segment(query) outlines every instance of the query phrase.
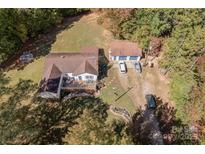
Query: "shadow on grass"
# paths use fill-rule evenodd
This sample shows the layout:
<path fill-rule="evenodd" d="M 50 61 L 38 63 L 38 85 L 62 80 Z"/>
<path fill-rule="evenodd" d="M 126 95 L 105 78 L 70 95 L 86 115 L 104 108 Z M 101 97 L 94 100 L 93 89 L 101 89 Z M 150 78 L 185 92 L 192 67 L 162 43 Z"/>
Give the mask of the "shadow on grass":
<path fill-rule="evenodd" d="M 69 101 L 63 102 L 59 102 L 52 100 L 48 100 L 42 99 L 37 97 L 37 85 L 29 80 L 20 80 L 18 84 L 11 89 L 5 91 L 0 94 L 7 95 L 9 100 L 0 102 L 0 144 L 64 144 L 62 139 L 70 128 L 76 123 L 76 119 L 80 117 L 83 113 L 83 109 L 88 109 L 92 112 L 94 117 L 97 116 L 105 120 L 108 116 L 106 112 L 108 108 L 107 104 L 103 103 L 101 99 L 90 97 L 86 97 L 73 99 Z M 0 75 L 1 79 L 5 81 L 0 85 L 0 89 L 4 89 L 9 82 L 9 80 L 2 75 Z"/>
<path fill-rule="evenodd" d="M 157 108 L 155 110 L 151 111 L 154 114 L 158 124 L 159 129 L 162 135 L 164 144 L 175 144 L 180 145 L 199 144 L 199 141 L 195 140 L 192 135 L 192 133 L 188 124 L 184 124 L 180 119 L 176 117 L 176 109 L 174 109 L 174 107 L 169 106 L 169 103 L 165 102 L 163 102 L 161 98 L 156 96 L 155 96 L 157 104 Z M 137 144 L 152 144 L 151 140 L 148 137 L 150 132 L 153 128 L 153 126 L 146 124 L 150 123 L 150 119 L 153 119 L 151 118 L 146 118 L 144 113 L 148 111 L 147 107 L 145 110 L 140 109 L 134 114 L 133 119 L 132 132 L 134 139 L 134 143 Z"/>
<path fill-rule="evenodd" d="M 97 88 L 98 90 L 105 86 L 105 84 L 103 80 L 101 80 L 108 76 L 108 70 L 110 69 L 109 64 L 108 66 L 109 61 L 106 56 L 104 50 L 105 49 L 99 49 L 99 70 L 98 81 Z"/>
<path fill-rule="evenodd" d="M 56 40 L 56 36 L 62 31 L 66 29 L 68 29 L 72 27 L 74 22 L 78 21 L 83 15 L 83 14 L 72 17 L 68 17 L 63 20 L 62 23 L 50 29 L 47 33 L 43 34 L 38 34 L 40 35 L 36 38 L 29 39 L 27 42 L 25 42 L 21 49 L 14 55 L 1 64 L 0 68 L 5 69 L 3 70 L 18 69 L 24 69 L 24 67 L 28 64 L 25 64 L 21 65 L 18 59 L 22 53 L 26 51 L 30 51 L 34 56 L 34 60 L 39 58 L 48 54 L 51 48 L 51 46 Z"/>
<path fill-rule="evenodd" d="M 1 78 L 0 82 L 3 81 L 7 81 L 2 84 L 0 84 L 1 94 L 1 96 L 5 96 L 9 99 L 5 100 L 0 99 L 0 136 L 1 136 L 0 140 L 0 144 L 17 144 L 21 143 L 24 144 L 26 139 L 32 134 L 35 133 L 34 128 L 30 120 L 27 120 L 28 113 L 31 108 L 31 105 L 23 105 L 32 97 L 31 92 L 35 91 L 37 87 L 37 85 L 32 83 L 32 81 L 28 80 L 20 80 L 18 84 L 16 84 L 13 88 L 9 88 L 7 85 L 9 84 L 9 79 L 3 77 L 4 79 L 2 80 L 2 76 L 1 74 Z"/>
<path fill-rule="evenodd" d="M 105 78 L 103 77 L 107 77 L 108 69 L 109 71 L 109 66 L 108 65 L 109 61 L 105 55 L 105 53 L 104 49 L 99 49 L 99 78 L 98 76 L 99 80 Z"/>

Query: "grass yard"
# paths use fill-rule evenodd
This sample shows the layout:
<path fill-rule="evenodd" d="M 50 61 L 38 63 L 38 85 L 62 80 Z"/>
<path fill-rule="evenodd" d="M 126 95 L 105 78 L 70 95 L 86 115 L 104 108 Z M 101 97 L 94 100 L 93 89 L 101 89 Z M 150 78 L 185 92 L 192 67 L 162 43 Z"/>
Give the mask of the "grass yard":
<path fill-rule="evenodd" d="M 83 47 L 90 46 L 97 46 L 100 48 L 104 48 L 105 52 L 106 52 L 111 39 L 112 39 L 112 35 L 101 26 L 97 24 L 95 14 L 91 14 L 89 15 L 83 16 L 80 20 L 75 22 L 70 26 L 64 30 L 57 34 L 55 42 L 49 47 L 48 46 L 49 52 L 64 52 L 68 51 L 77 52 Z M 127 94 L 122 97 L 116 102 L 115 101 L 119 96 L 125 92 L 121 86 L 116 72 L 118 70 L 110 68 L 112 69 L 109 72 L 108 76 L 105 80 L 106 84 L 107 84 L 106 88 L 102 89 L 100 97 L 109 104 L 114 104 L 114 105 L 126 108 L 130 113 L 135 113 L 135 107 L 129 96 Z M 31 80 L 35 83 L 39 83 L 42 77 L 45 56 L 41 56 L 40 58 L 36 59 L 31 63 L 26 66 L 23 70 L 11 70 L 6 72 L 6 76 L 11 79 L 10 86 L 13 86 L 18 83 L 19 79 Z M 108 112 L 109 116 L 108 121 L 113 119 L 120 118 L 114 115 L 110 112 Z M 114 80 L 109 84 L 109 83 L 113 78 Z M 40 48 L 38 52 L 41 52 Z"/>
<path fill-rule="evenodd" d="M 87 15 L 83 17 L 78 21 L 73 23 L 70 27 L 63 31 L 59 34 L 58 33 L 56 41 L 52 46 L 52 50 L 53 52 L 72 51 L 80 51 L 82 47 L 91 46 L 96 46 L 100 48 L 107 48 L 107 44 L 111 41 L 108 40 L 113 38 L 112 37 L 111 35 L 109 36 L 105 35 L 105 31 L 106 31 L 102 26 L 97 24 L 96 18 L 95 14 L 90 14 L 92 15 Z"/>
<path fill-rule="evenodd" d="M 115 100 L 121 96 L 125 91 L 121 85 L 120 84 L 120 83 L 117 72 L 119 70 L 115 68 L 111 68 L 108 72 L 108 77 L 106 78 L 105 79 L 106 86 L 105 87 L 101 89 L 101 93 L 100 97 L 106 102 L 109 104 L 113 104 L 113 105 L 125 108 L 132 114 L 134 114 L 136 110 L 136 108 L 130 97 L 126 94 L 121 97 L 121 98 L 116 101 Z M 117 117 L 110 112 L 107 113 L 109 114 L 108 121 L 110 121 Z"/>
<path fill-rule="evenodd" d="M 43 57 L 41 58 L 40 58 L 29 64 L 22 70 L 16 70 L 18 69 L 8 71 L 6 74 L 11 80 L 10 82 L 10 86 L 11 84 L 12 86 L 16 84 L 17 82 L 18 84 L 19 79 L 27 80 L 31 80 L 35 83 L 39 83 L 42 77 L 43 71 L 43 66 L 45 58 Z"/>
<path fill-rule="evenodd" d="M 70 26 L 56 36 L 56 40 L 51 46 L 50 52 L 56 51 L 60 52 L 64 52 L 68 51 L 77 52 L 83 47 L 91 45 L 106 48 L 108 43 L 111 38 L 111 36 L 104 35 L 105 31 L 106 31 L 102 26 L 98 25 L 96 21 L 96 17 L 93 13 L 89 15 L 84 16 L 78 21 L 74 22 L 72 26 Z M 6 72 L 6 75 L 11 78 L 11 85 L 16 85 L 14 84 L 18 83 L 19 79 L 31 80 L 35 83 L 39 83 L 42 77 L 43 68 L 44 62 L 45 57 L 41 57 L 28 65 L 22 70 L 17 71 L 17 69 Z"/>

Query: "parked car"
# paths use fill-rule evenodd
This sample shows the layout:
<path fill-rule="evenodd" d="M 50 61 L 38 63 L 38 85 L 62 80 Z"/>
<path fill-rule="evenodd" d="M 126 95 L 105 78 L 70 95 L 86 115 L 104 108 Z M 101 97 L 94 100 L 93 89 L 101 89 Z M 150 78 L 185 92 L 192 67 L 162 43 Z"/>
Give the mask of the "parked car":
<path fill-rule="evenodd" d="M 143 72 L 142 71 L 141 64 L 139 62 L 135 62 L 137 63 L 134 63 L 135 70 L 139 73 Z"/>
<path fill-rule="evenodd" d="M 119 61 L 119 68 L 120 72 L 124 74 L 125 72 L 126 74 L 127 70 L 126 65 L 124 61 Z"/>
<path fill-rule="evenodd" d="M 145 97 L 145 98 L 147 102 L 148 109 L 155 109 L 157 106 L 155 98 L 152 94 L 147 94 Z"/>

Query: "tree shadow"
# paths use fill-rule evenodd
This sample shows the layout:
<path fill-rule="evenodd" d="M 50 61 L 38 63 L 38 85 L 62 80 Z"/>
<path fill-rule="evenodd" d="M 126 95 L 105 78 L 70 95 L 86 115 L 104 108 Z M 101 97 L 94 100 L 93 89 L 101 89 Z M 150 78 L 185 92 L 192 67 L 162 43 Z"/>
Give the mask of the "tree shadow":
<path fill-rule="evenodd" d="M 143 114 L 141 113 L 143 113 L 142 109 L 140 109 L 133 115 L 132 119 L 132 123 L 131 127 L 132 131 L 133 141 L 135 144 L 142 144 L 142 145 L 146 144 L 150 144 L 149 140 L 145 137 L 142 136 L 149 136 L 147 135 L 146 135 L 142 132 L 141 125 L 144 121 L 143 118 Z"/>
<path fill-rule="evenodd" d="M 11 90 L 12 89 L 7 86 L 9 84 L 10 80 L 9 76 L 8 78 L 0 69 L 0 98 L 4 95 L 8 93 L 10 93 Z"/>
<path fill-rule="evenodd" d="M 168 145 L 173 144 L 179 144 L 179 145 L 183 144 L 187 145 L 188 144 L 199 144 L 199 142 L 193 138 L 193 137 L 192 133 L 188 124 L 184 124 L 181 119 L 177 118 L 176 114 L 176 110 L 175 108 L 170 106 L 169 103 L 165 102 L 159 97 L 155 96 L 155 97 L 157 104 L 157 108 L 151 112 L 155 113 L 154 114 L 157 120 L 160 132 L 161 132 L 163 139 L 163 143 Z M 145 118 L 145 114 L 144 113 L 149 109 L 142 110 L 141 108 L 133 115 L 133 119 L 132 132 L 134 139 L 133 139 L 135 144 L 152 144 L 151 140 L 148 137 L 150 131 L 152 126 L 146 125 L 150 121 Z M 148 128 L 145 127 L 149 126 L 148 127 Z"/>
<path fill-rule="evenodd" d="M 58 34 L 64 30 L 68 29 L 72 27 L 74 22 L 78 21 L 84 14 L 80 14 L 72 17 L 68 17 L 64 19 L 63 20 L 61 23 L 50 29 L 44 34 L 39 34 L 38 37 L 34 38 L 31 38 L 23 44 L 22 48 L 17 51 L 16 54 L 9 58 L 4 62 L 1 64 L 0 68 L 4 69 L 4 70 L 19 69 L 17 70 L 24 69 L 27 64 L 21 64 L 19 60 L 19 58 L 22 54 L 23 52 L 28 51 L 32 53 L 34 57 L 34 60 L 38 59 L 41 57 L 45 56 L 49 53 L 51 49 L 51 45 L 56 41 L 56 38 L 57 34 Z"/>
<path fill-rule="evenodd" d="M 94 117 L 98 116 L 105 120 L 108 116 L 106 111 L 109 107 L 104 103 L 103 103 L 101 99 L 97 98 L 89 97 L 85 97 L 81 98 L 76 98 L 72 100 L 65 102 L 54 102 L 50 103 L 46 102 L 43 103 L 43 106 L 41 105 L 37 108 L 35 112 L 41 111 L 41 117 L 39 117 L 40 123 L 41 132 L 34 142 L 34 143 L 41 144 L 64 144 L 62 140 L 65 136 L 71 127 L 76 124 L 76 120 L 83 114 L 83 110 L 88 109 L 92 111 Z"/>
<path fill-rule="evenodd" d="M 0 89 L 1 95 L 8 95 L 8 100 L 0 102 L 0 144 L 64 144 L 62 139 L 72 126 L 76 124 L 76 120 L 82 115 L 85 109 L 92 111 L 93 117 L 99 117 L 102 119 L 106 120 L 107 116 L 108 105 L 103 102 L 100 98 L 86 97 L 80 97 L 68 101 L 62 102 L 51 100 L 46 100 L 38 97 L 36 92 L 38 88 L 37 84 L 35 84 L 30 80 L 21 80 L 13 87 L 2 92 L 1 90 L 8 87 L 9 82 L 9 78 L 2 74 L 0 74 Z M 154 113 L 159 123 L 159 127 L 163 137 L 164 144 L 199 144 L 199 140 L 193 139 L 192 134 L 188 125 L 183 123 L 176 115 L 176 109 L 169 106 L 169 103 L 164 102 L 161 98 L 155 96 L 157 103 L 157 108 L 150 113 Z M 147 109 L 139 108 L 132 118 L 131 133 L 132 131 L 133 140 L 135 144 L 153 144 L 149 138 L 149 132 L 152 128 L 152 125 L 144 125 L 150 122 L 144 116 Z M 31 101 L 29 104 L 27 100 Z"/>
<path fill-rule="evenodd" d="M 32 83 L 32 81 L 28 80 L 20 80 L 18 84 L 11 88 L 7 87 L 9 83 L 2 85 L 0 85 L 0 89 L 8 88 L 10 89 L 0 94 L 9 98 L 6 100 L 1 100 L 0 103 L 0 133 L 1 138 L 0 139 L 0 144 L 19 144 L 19 143 L 23 144 L 27 143 L 26 141 L 30 136 L 31 138 L 30 134 L 35 133 L 34 128 L 30 120 L 28 121 L 26 120 L 29 112 L 30 107 L 31 109 L 31 104 L 27 105 L 26 104 L 28 100 L 32 97 L 32 92 L 36 90 L 37 86 L 37 85 Z"/>
<path fill-rule="evenodd" d="M 155 113 L 159 121 L 159 123 L 160 129 L 164 137 L 164 140 L 165 144 L 185 145 L 193 145 L 199 144 L 199 140 L 195 139 L 192 131 L 189 124 L 188 123 L 184 123 L 178 116 L 177 118 L 177 110 L 173 107 L 170 106 L 169 103 L 165 102 L 159 97 L 155 97 L 158 104 L 158 106 Z"/>
<path fill-rule="evenodd" d="M 6 76 L 0 69 L 0 83 L 3 87 L 3 85 L 7 85 L 10 81 L 10 79 L 11 78 L 7 77 Z"/>
<path fill-rule="evenodd" d="M 104 50 L 105 49 L 99 49 L 99 62 L 98 60 L 99 68 L 99 72 L 98 79 L 97 90 L 98 90 L 105 86 L 105 84 L 103 80 L 104 78 L 108 76 L 108 71 L 111 67 L 110 68 L 108 64 L 109 62 L 109 61 L 106 56 Z"/>
<path fill-rule="evenodd" d="M 109 61 L 106 56 L 105 53 L 104 49 L 99 49 L 99 75 L 98 79 L 100 80 L 104 78 L 105 77 L 107 77 L 107 74 L 109 69 L 108 65 Z"/>
<path fill-rule="evenodd" d="M 37 84 L 33 84 L 32 80 L 21 80 L 5 95 L 8 95 L 8 100 L 0 103 L 0 140 L 0 144 L 64 144 L 62 140 L 65 135 L 69 130 L 69 128 L 76 124 L 76 119 L 80 117 L 85 109 L 89 109 L 92 113 L 94 117 L 98 116 L 102 119 L 106 120 L 108 107 L 102 100 L 98 98 L 88 97 L 81 97 L 70 100 L 69 101 L 61 102 L 53 100 L 48 100 L 37 97 L 38 95 L 36 92 L 38 88 Z M 4 85 L 0 84 L 0 89 L 10 83 L 6 77 Z M 0 75 L 1 79 L 5 76 Z"/>

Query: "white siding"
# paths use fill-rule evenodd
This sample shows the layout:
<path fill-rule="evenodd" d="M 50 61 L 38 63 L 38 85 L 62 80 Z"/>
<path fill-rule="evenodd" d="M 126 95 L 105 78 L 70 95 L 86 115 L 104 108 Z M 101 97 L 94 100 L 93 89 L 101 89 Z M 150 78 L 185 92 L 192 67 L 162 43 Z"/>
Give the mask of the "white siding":
<path fill-rule="evenodd" d="M 73 77 L 73 73 L 66 73 L 68 76 Z"/>
<path fill-rule="evenodd" d="M 79 80 L 79 76 L 81 76 L 82 80 L 85 81 L 87 80 L 86 76 L 92 76 L 93 77 L 93 81 L 96 81 L 97 79 L 97 75 L 86 73 L 81 74 L 76 76 L 73 76 L 73 73 L 66 73 L 68 76 L 73 77 L 76 79 L 74 80 Z"/>
<path fill-rule="evenodd" d="M 114 60 L 114 56 L 112 56 L 111 55 L 111 60 L 112 60 L 115 61 L 119 61 L 119 56 L 115 56 L 116 57 L 115 60 Z M 126 59 L 128 61 L 133 61 L 131 60 L 130 60 L 130 56 L 127 56 Z M 135 61 L 138 61 L 142 58 L 139 56 L 137 56 L 137 60 Z"/>
<path fill-rule="evenodd" d="M 93 79 L 91 80 L 96 81 L 97 79 L 97 75 L 86 73 L 82 74 L 81 74 L 77 76 L 77 80 L 79 80 L 79 76 L 81 76 L 83 81 L 90 80 L 85 77 L 87 76 L 92 76 Z"/>

